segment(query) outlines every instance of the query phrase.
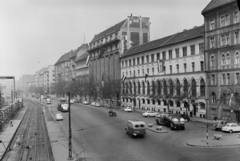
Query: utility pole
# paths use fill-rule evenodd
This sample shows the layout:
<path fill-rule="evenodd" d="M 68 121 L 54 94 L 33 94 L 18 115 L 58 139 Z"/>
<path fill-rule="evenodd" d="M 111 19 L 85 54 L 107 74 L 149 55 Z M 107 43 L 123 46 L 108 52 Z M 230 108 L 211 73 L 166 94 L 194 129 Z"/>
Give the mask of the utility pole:
<path fill-rule="evenodd" d="M 71 122 L 71 112 L 70 108 L 71 110 L 70 105 L 70 92 L 68 92 L 68 108 L 69 112 L 68 110 L 69 114 L 69 156 L 68 160 L 73 160 L 72 155 L 72 137 Z"/>

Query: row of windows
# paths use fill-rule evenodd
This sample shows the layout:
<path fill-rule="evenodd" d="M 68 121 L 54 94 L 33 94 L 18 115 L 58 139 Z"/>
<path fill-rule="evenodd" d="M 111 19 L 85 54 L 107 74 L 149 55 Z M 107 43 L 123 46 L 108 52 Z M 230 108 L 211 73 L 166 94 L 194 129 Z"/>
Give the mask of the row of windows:
<path fill-rule="evenodd" d="M 234 64 L 238 66 L 235 67 L 239 67 L 240 65 L 240 55 L 238 51 L 236 53 L 231 56 L 231 54 L 229 53 L 222 53 L 221 58 L 221 64 L 222 68 L 221 66 L 222 69 L 226 68 L 230 68 L 230 65 L 232 61 L 230 60 L 234 60 Z M 216 60 L 215 55 L 211 55 L 210 60 L 210 70 L 216 70 Z"/>
<path fill-rule="evenodd" d="M 164 72 L 164 74 L 168 74 L 166 72 L 166 66 L 163 66 L 163 69 L 161 66 L 157 67 L 157 71 L 158 73 L 156 73 L 155 72 L 154 68 L 152 68 L 151 74 L 150 73 L 149 68 L 147 68 L 146 73 L 144 69 L 142 69 L 142 73 L 141 75 L 140 70 L 137 70 L 137 74 L 134 69 L 133 74 L 132 71 L 129 71 L 129 75 L 128 76 L 128 71 L 125 72 L 127 73 L 122 72 L 122 76 L 130 77 L 139 76 L 145 76 L 145 74 L 146 74 L 150 75 L 154 75 L 159 73 L 160 72 Z M 186 69 L 190 69 L 189 68 L 187 65 L 187 63 L 183 63 L 183 73 L 190 72 L 195 72 L 195 62 L 192 62 L 191 65 L 191 71 Z M 203 61 L 200 61 L 200 71 L 204 71 L 204 66 Z M 173 74 L 173 65 L 169 65 L 169 74 Z M 180 69 L 179 64 L 176 64 L 176 69 L 176 73 L 180 73 Z"/>
<path fill-rule="evenodd" d="M 179 58 L 180 56 L 180 48 L 179 48 L 172 50 L 173 49 L 166 51 L 161 52 L 163 53 L 159 53 L 143 56 L 139 57 L 130 59 L 128 60 L 122 61 L 122 68 L 125 67 L 138 65 L 147 63 L 156 62 L 156 61 L 162 59 L 160 60 L 172 59 Z M 188 52 L 187 47 L 183 47 L 181 48 L 182 52 L 182 57 L 184 57 L 189 56 Z M 191 45 L 190 48 L 190 55 L 195 55 L 196 53 L 196 49 L 195 51 L 196 45 Z M 200 44 L 199 45 L 199 52 L 200 54 L 204 52 L 204 44 L 202 43 Z"/>
<path fill-rule="evenodd" d="M 222 27 L 224 27 L 230 25 L 230 17 L 233 17 L 232 18 L 232 22 L 233 24 L 238 23 L 239 23 L 239 12 L 237 11 L 235 11 L 231 14 L 233 15 L 229 14 L 222 15 L 218 18 L 220 19 L 219 24 L 220 22 L 219 26 Z M 216 27 L 215 19 L 211 19 L 209 22 L 209 30 L 214 30 Z"/>
<path fill-rule="evenodd" d="M 232 45 L 240 44 L 239 31 L 234 32 L 232 33 L 233 34 L 229 33 L 221 35 L 218 36 L 220 41 L 219 40 L 220 44 L 219 42 L 219 47 L 223 47 L 227 46 Z M 210 49 L 218 47 L 216 44 L 215 37 L 210 37 L 209 40 L 209 47 Z M 233 36 L 233 43 L 231 40 L 231 36 Z"/>
<path fill-rule="evenodd" d="M 172 95 L 174 94 L 174 90 L 177 96 L 181 96 L 182 95 L 187 96 L 192 95 L 190 96 L 196 97 L 197 95 L 197 85 L 195 80 L 193 79 L 191 82 L 191 87 L 189 84 L 187 80 L 186 79 L 183 81 L 183 85 L 182 87 L 179 80 L 177 80 L 175 86 L 172 80 L 170 80 L 172 79 L 168 80 L 168 85 L 166 80 L 163 80 L 161 83 L 159 80 L 155 83 L 153 80 L 150 87 L 150 81 L 147 81 L 146 86 L 144 80 L 141 84 L 138 80 L 137 84 L 136 82 L 130 83 L 132 82 L 127 83 L 129 82 L 123 84 L 122 92 L 123 96 L 125 94 L 145 94 L 149 95 L 151 94 L 156 95 L 154 94 L 161 95 L 161 94 L 168 95 L 168 94 Z M 205 96 L 205 81 L 202 79 L 201 78 L 199 87 L 200 89 L 200 94 L 201 96 Z M 183 93 L 181 93 L 181 89 L 183 89 Z M 146 89 L 146 93 L 145 91 Z"/>
<path fill-rule="evenodd" d="M 117 39 L 118 33 L 116 33 L 111 35 L 110 35 L 102 39 L 90 44 L 90 48 L 92 49 L 93 48 L 101 45 L 105 43 L 115 39 L 116 37 Z"/>
<path fill-rule="evenodd" d="M 220 80 L 221 78 L 221 85 L 230 85 L 232 84 L 231 75 L 230 73 L 224 73 L 222 74 Z M 232 78 L 234 83 L 236 84 L 240 84 L 240 73 L 238 72 L 239 73 L 235 73 L 233 78 Z M 213 85 L 217 85 L 216 75 L 214 74 L 212 74 L 211 77 L 210 84 Z"/>

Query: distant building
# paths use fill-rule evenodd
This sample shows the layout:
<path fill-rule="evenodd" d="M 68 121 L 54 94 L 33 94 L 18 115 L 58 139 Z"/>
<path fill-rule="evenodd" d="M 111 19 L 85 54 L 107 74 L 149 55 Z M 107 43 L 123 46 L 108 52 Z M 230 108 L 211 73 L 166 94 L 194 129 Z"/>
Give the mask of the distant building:
<path fill-rule="evenodd" d="M 120 79 L 120 66 L 119 62 L 121 56 L 125 51 L 134 46 L 149 42 L 150 36 L 150 25 L 149 18 L 143 17 L 129 16 L 128 18 L 101 32 L 94 36 L 94 37 L 89 44 L 89 49 L 88 51 L 90 56 L 89 69 L 89 74 L 94 76 L 97 81 L 104 81 L 108 76 L 112 79 Z"/>
<path fill-rule="evenodd" d="M 204 69 L 204 25 L 187 30 L 159 39 L 140 45 L 132 47 L 127 51 L 124 54 L 121 58 L 121 77 L 123 78 L 122 91 L 122 104 L 125 106 L 131 106 L 142 109 L 166 112 L 169 107 L 170 112 L 183 114 L 187 112 L 189 115 L 205 118 L 206 109 L 205 92 L 205 87 L 206 81 Z"/>
<path fill-rule="evenodd" d="M 56 82 L 60 81 L 58 80 L 69 81 L 73 81 L 71 80 L 75 79 L 75 72 L 74 74 L 75 67 L 75 63 L 76 55 L 77 51 L 75 51 L 71 50 L 71 51 L 61 56 L 57 62 L 56 62 L 54 66 L 55 66 L 55 74 Z"/>
<path fill-rule="evenodd" d="M 49 65 L 48 67 L 44 68 L 43 68 L 35 73 L 34 78 L 34 82 L 33 84 L 37 87 L 43 87 L 44 89 L 44 93 L 49 93 L 51 88 L 51 85 L 55 83 L 55 69 L 53 65 Z"/>
<path fill-rule="evenodd" d="M 236 0 L 212 0 L 204 9 L 201 14 L 204 16 L 205 26 L 205 55 L 207 75 L 208 79 L 207 98 L 209 98 L 209 117 L 217 117 L 220 119 L 228 119 L 240 122 L 239 104 L 237 105 L 232 98 L 231 94 L 231 90 L 236 84 L 240 82 L 240 41 L 239 37 L 240 23 L 240 16 L 239 11 Z"/>
<path fill-rule="evenodd" d="M 28 91 L 29 84 L 34 82 L 34 75 L 22 75 L 19 80 L 19 83 L 18 84 L 21 90 L 25 93 L 29 92 Z"/>

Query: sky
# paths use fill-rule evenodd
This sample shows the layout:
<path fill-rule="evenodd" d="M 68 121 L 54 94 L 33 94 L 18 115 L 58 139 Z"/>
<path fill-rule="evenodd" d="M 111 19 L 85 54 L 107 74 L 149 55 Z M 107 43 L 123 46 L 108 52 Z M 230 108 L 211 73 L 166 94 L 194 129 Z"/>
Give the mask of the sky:
<path fill-rule="evenodd" d="M 0 76 L 15 76 L 17 81 L 23 74 L 34 74 L 39 70 L 50 65 L 54 65 L 63 54 L 76 49 L 84 43 L 88 43 L 93 39 L 94 35 L 99 33 L 119 22 L 131 15 L 136 16 L 149 17 L 151 22 L 150 31 L 150 40 L 154 40 L 169 35 L 204 24 L 204 19 L 201 12 L 211 0 L 16 0 L 0 0 Z"/>

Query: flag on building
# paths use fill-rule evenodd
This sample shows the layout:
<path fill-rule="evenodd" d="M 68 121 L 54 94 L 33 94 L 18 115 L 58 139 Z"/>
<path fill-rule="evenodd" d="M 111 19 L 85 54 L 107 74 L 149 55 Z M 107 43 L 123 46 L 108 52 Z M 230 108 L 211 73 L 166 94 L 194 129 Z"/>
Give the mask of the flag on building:
<path fill-rule="evenodd" d="M 99 56 L 98 54 L 98 59 L 102 58 L 106 50 L 105 48 L 101 48 L 100 51 Z"/>
<path fill-rule="evenodd" d="M 127 77 L 123 75 L 122 80 L 124 83 Z"/>
<path fill-rule="evenodd" d="M 146 81 L 146 80 L 148 76 L 148 74 L 145 74 L 145 83 Z"/>
<path fill-rule="evenodd" d="M 89 64 L 90 54 L 89 54 L 86 61 L 86 65 L 89 66 Z"/>

